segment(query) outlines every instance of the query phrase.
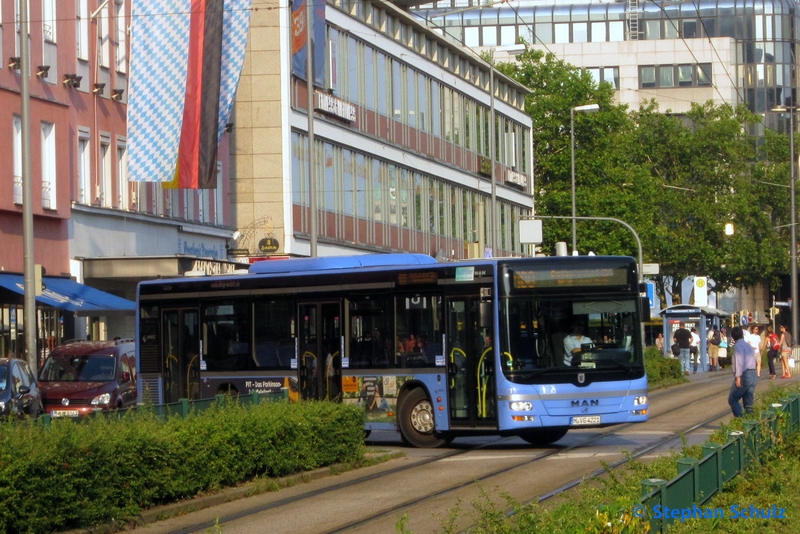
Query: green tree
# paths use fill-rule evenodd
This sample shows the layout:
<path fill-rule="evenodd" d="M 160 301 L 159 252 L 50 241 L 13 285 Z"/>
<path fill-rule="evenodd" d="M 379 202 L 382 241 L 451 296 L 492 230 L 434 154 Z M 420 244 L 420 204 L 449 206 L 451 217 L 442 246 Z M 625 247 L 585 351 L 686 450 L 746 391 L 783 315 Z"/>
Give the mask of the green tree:
<path fill-rule="evenodd" d="M 668 292 L 676 303 L 681 302 L 680 285 L 687 276 L 706 275 L 713 279 L 719 292 L 731 287 L 748 287 L 766 279 L 776 284 L 780 273 L 786 272 L 786 237 L 772 228 L 785 220 L 786 207 L 772 200 L 773 194 L 753 176 L 766 176 L 780 183 L 785 161 L 789 159 L 781 136 L 770 136 L 761 148 L 747 132 L 760 119 L 744 107 L 695 103 L 683 116 L 660 113 L 655 102 L 648 102 L 635 112 L 614 103 L 614 89 L 608 84 L 597 85 L 589 74 L 539 50 L 528 49 L 513 62 L 497 65 L 500 70 L 532 89 L 525 106 L 533 121 L 535 210 L 538 215 L 571 215 L 570 108 L 590 103 L 600 104 L 598 114 L 575 114 L 576 203 L 578 216 L 611 217 L 622 219 L 635 228 L 643 243 L 645 261 L 661 264 L 661 276 L 657 286 L 662 305 Z M 637 255 L 635 240 L 628 230 L 613 222 L 578 221 L 578 249 L 585 253 Z M 546 220 L 544 250 L 551 250 L 557 240 L 571 242 L 571 222 Z M 724 236 L 724 224 L 733 221 L 736 231 L 735 236 Z M 766 152 L 774 157 L 767 163 Z"/>

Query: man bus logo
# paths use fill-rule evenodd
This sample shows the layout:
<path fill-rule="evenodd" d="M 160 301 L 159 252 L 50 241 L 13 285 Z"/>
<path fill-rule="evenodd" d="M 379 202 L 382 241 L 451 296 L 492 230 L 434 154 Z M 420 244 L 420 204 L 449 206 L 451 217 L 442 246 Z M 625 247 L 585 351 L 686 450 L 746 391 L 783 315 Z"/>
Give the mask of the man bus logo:
<path fill-rule="evenodd" d="M 583 384 L 585 381 L 585 373 L 578 373 L 577 377 L 578 383 Z"/>
<path fill-rule="evenodd" d="M 575 408 L 576 407 L 590 407 L 599 406 L 599 399 L 592 399 L 588 400 L 584 399 L 585 400 L 575 400 L 571 401 L 571 407 Z"/>

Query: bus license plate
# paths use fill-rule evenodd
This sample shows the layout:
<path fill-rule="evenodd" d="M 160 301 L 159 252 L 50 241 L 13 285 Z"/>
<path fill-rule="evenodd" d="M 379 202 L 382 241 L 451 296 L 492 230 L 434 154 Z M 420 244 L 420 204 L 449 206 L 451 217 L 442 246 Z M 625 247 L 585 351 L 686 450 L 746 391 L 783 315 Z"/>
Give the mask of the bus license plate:
<path fill-rule="evenodd" d="M 573 417 L 572 421 L 572 425 L 587 425 L 600 424 L 600 416 L 580 416 L 578 417 Z"/>

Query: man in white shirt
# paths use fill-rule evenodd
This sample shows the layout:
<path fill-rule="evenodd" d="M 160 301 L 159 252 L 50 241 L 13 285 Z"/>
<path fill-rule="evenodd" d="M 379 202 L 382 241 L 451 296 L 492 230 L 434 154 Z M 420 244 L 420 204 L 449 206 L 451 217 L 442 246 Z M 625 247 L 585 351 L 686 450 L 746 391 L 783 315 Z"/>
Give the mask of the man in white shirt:
<path fill-rule="evenodd" d="M 693 373 L 696 374 L 698 369 L 698 365 L 700 360 L 700 338 L 695 328 L 691 328 L 691 335 L 692 339 L 690 348 L 693 365 Z"/>
<path fill-rule="evenodd" d="M 760 334 L 760 327 L 757 325 L 752 325 L 749 334 L 745 331 L 745 340 L 753 349 L 756 361 L 756 378 L 760 377 L 761 365 L 761 350 L 762 340 Z"/>

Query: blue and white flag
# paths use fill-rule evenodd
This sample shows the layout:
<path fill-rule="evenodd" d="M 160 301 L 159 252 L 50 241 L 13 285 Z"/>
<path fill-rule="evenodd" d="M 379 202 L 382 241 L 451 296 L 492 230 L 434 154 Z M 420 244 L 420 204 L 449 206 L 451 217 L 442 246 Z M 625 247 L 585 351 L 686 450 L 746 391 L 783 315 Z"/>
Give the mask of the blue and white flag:
<path fill-rule="evenodd" d="M 185 100 L 189 47 L 191 0 L 134 0 L 132 8 L 131 58 L 127 124 L 128 132 L 128 170 L 130 181 L 145 181 L 170 182 L 175 175 Z"/>
<path fill-rule="evenodd" d="M 222 48 L 221 85 L 219 107 L 218 134 L 218 143 L 222 138 L 224 131 L 232 112 L 235 96 L 243 65 L 248 38 L 252 0 L 225 0 L 225 6 Z"/>

